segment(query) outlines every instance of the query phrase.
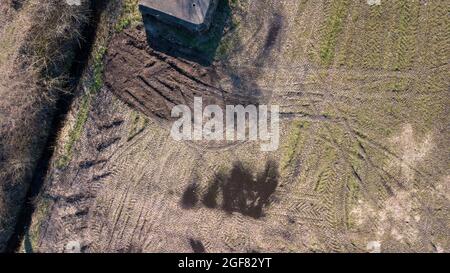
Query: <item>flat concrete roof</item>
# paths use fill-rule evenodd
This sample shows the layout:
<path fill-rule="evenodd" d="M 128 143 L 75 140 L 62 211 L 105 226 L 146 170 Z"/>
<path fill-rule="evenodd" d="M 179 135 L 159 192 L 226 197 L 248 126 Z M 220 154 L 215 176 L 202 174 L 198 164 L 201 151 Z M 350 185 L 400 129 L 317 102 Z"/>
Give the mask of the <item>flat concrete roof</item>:
<path fill-rule="evenodd" d="M 149 9 L 153 14 L 157 15 L 161 13 L 171 16 L 184 21 L 188 23 L 196 25 L 200 25 L 204 24 L 209 10 L 214 1 L 215 0 L 140 0 L 139 4 L 143 7 Z"/>

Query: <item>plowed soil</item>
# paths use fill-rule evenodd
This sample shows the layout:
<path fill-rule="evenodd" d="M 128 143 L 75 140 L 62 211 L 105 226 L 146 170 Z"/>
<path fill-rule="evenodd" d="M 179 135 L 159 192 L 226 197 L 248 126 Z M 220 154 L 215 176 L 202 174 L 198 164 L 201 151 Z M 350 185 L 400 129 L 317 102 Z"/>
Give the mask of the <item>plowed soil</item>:
<path fill-rule="evenodd" d="M 215 104 L 224 107 L 227 103 L 231 105 L 257 103 L 257 98 L 245 93 L 235 93 L 228 88 L 222 86 L 224 82 L 228 82 L 232 80 L 223 69 L 213 66 L 205 67 L 193 62 L 176 58 L 154 50 L 149 45 L 141 26 L 136 29 L 126 30 L 114 37 L 108 49 L 106 60 L 105 85 L 119 97 L 132 106 L 149 116 L 164 119 L 170 118 L 171 109 L 176 105 L 182 104 L 193 107 L 194 96 L 202 97 L 204 105 Z"/>

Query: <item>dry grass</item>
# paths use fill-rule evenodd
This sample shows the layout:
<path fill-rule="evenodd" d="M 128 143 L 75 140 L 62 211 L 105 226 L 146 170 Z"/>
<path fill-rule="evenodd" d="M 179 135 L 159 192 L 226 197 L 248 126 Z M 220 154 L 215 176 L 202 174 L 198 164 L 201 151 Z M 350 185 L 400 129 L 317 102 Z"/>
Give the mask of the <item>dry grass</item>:
<path fill-rule="evenodd" d="M 0 181 L 2 181 L 0 195 L 0 251 L 4 248 L 5 244 L 13 229 L 16 216 L 24 200 L 37 161 L 41 155 L 48 135 L 55 108 L 56 101 L 64 85 L 73 57 L 72 52 L 80 35 L 79 31 L 86 20 L 87 11 L 85 7 L 67 6 L 64 1 L 32 0 L 17 8 L 15 2 L 9 1 L 0 5 L 9 15 L 9 19 L 0 31 L 0 43 L 2 50 L 0 56 Z"/>

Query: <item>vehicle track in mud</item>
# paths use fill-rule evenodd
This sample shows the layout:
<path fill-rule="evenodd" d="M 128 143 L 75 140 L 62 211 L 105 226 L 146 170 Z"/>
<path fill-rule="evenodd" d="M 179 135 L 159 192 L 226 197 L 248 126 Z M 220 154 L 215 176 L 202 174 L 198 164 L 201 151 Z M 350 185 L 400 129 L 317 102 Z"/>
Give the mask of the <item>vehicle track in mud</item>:
<path fill-rule="evenodd" d="M 111 91 L 134 108 L 138 109 L 150 117 L 156 117 L 162 120 L 169 120 L 173 106 L 183 104 L 192 108 L 195 96 L 202 97 L 204 104 L 215 104 L 223 107 L 227 104 L 236 105 L 257 104 L 258 97 L 239 92 L 222 86 L 223 82 L 227 81 L 225 72 L 213 66 L 205 67 L 193 62 L 173 57 L 154 50 L 149 47 L 143 28 L 139 27 L 117 34 L 109 45 L 105 63 L 105 85 Z"/>

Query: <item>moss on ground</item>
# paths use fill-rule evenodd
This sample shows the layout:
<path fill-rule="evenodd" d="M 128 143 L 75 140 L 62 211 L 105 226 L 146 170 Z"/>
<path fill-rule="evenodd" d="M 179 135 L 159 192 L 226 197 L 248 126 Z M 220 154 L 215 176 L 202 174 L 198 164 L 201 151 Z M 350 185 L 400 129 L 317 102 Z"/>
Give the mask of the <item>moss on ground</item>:
<path fill-rule="evenodd" d="M 33 253 L 37 246 L 38 245 L 41 234 L 42 225 L 47 218 L 50 211 L 51 201 L 43 197 L 40 197 L 36 200 L 39 200 L 36 205 L 36 208 L 33 214 L 33 219 L 32 223 L 30 227 L 26 228 L 23 243 L 22 241 L 21 251 L 27 253 Z"/>
<path fill-rule="evenodd" d="M 331 13 L 326 22 L 324 32 L 323 30 L 324 35 L 322 38 L 320 45 L 320 57 L 322 64 L 326 66 L 330 65 L 334 58 L 335 53 L 335 49 L 339 35 L 342 32 L 348 11 L 350 1 L 346 0 L 341 0 L 337 1 L 333 1 L 331 9 Z"/>
<path fill-rule="evenodd" d="M 82 97 L 75 120 L 75 122 L 72 128 L 69 132 L 68 137 L 63 147 L 63 151 L 56 163 L 57 168 L 63 168 L 67 166 L 71 159 L 75 143 L 80 139 L 83 131 L 84 127 L 89 115 L 90 107 L 92 100 L 96 93 L 102 88 L 103 84 L 103 71 L 104 69 L 103 58 L 106 52 L 106 46 L 100 46 L 93 52 L 93 71 L 90 86 Z"/>
<path fill-rule="evenodd" d="M 131 113 L 130 118 L 131 122 L 130 123 L 130 127 L 127 140 L 130 141 L 144 129 L 145 129 L 149 121 L 148 118 L 137 112 L 133 110 Z"/>
<path fill-rule="evenodd" d="M 137 24 L 142 22 L 141 17 L 138 6 L 138 0 L 123 0 L 123 4 L 122 13 L 118 21 L 114 27 L 117 32 L 120 32 L 129 27 Z"/>

